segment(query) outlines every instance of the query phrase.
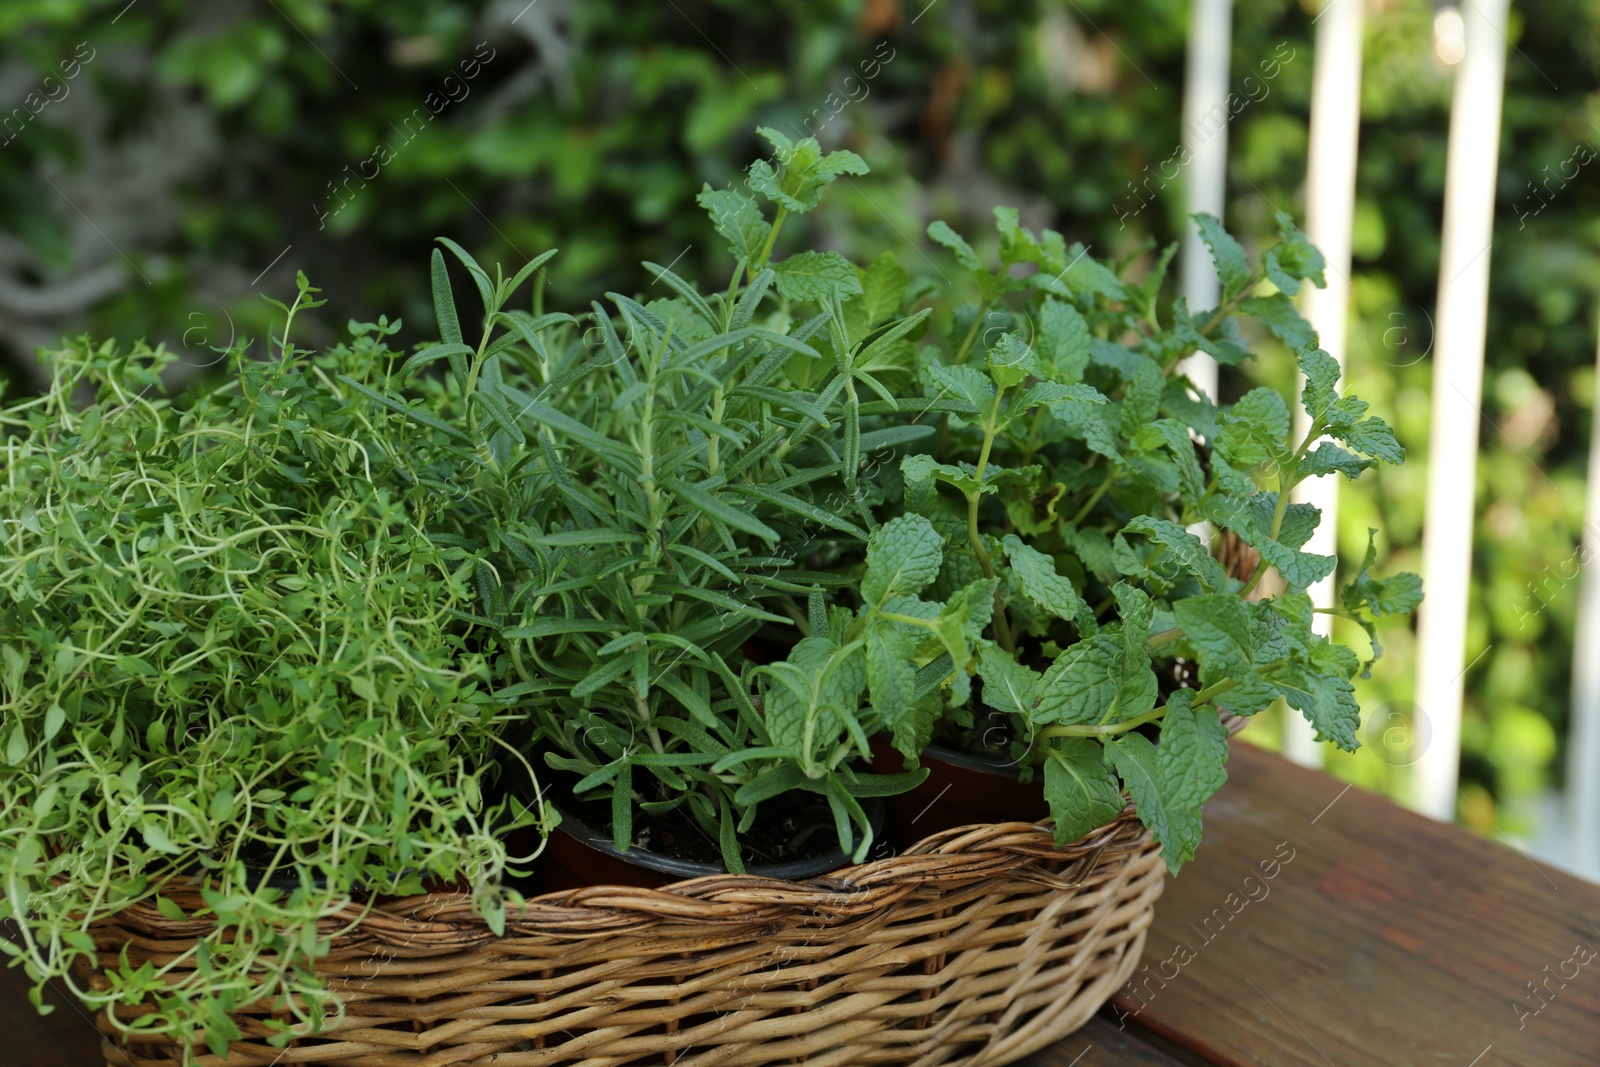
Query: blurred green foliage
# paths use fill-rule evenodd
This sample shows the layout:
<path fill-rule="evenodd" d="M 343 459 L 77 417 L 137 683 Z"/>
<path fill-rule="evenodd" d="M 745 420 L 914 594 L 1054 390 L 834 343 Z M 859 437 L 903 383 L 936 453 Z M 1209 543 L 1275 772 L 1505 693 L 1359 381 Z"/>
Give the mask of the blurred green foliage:
<path fill-rule="evenodd" d="M 0 9 L 0 84 L 18 103 L 84 41 L 96 51 L 63 99 L 34 116 L 0 154 L 0 267 L 20 286 L 68 286 L 96 255 L 122 278 L 109 295 L 41 319 L 39 329 L 166 338 L 202 366 L 227 331 L 260 332 L 265 317 L 253 290 L 281 292 L 296 267 L 326 282 L 331 323 L 384 310 L 426 323 L 425 253 L 430 235 L 449 232 L 486 259 L 512 260 L 560 246 L 548 301 L 600 287 L 648 290 L 637 263 L 685 257 L 685 274 L 716 260 L 690 202 L 700 187 L 738 181 L 758 123 L 857 150 L 873 167 L 805 221 L 817 239 L 860 256 L 895 247 L 913 273 L 937 274 L 921 231 L 933 216 L 984 230 L 992 203 L 1020 203 L 1025 225 L 1052 227 L 1106 255 L 1142 255 L 1141 236 L 1171 241 L 1182 231 L 1181 177 L 1161 187 L 1178 144 L 1188 0 L 677 0 L 663 5 L 567 0 L 424 3 L 419 0 L 218 0 L 8 0 Z M 1599 138 L 1600 0 L 1546 0 L 1512 13 L 1493 265 L 1463 760 L 1467 823 L 1525 827 L 1532 798 L 1559 782 L 1570 674 L 1587 444 L 1593 426 L 1595 289 L 1600 283 L 1600 184 L 1571 161 Z M 1414 461 L 1345 491 L 1339 525 L 1345 562 L 1358 563 L 1369 524 L 1391 531 L 1381 569 L 1418 568 L 1431 381 L 1429 312 L 1436 294 L 1450 74 L 1432 58 L 1431 4 L 1423 0 L 1369 0 L 1348 381 L 1395 423 Z M 1271 239 L 1273 210 L 1302 211 L 1316 0 L 1238 0 L 1234 15 L 1233 83 L 1253 98 L 1231 123 L 1228 225 L 1254 252 Z M 1413 692 L 1409 635 L 1399 633 L 1361 700 L 1372 716 L 1403 724 Z M 141 180 L 140 144 L 172 165 L 149 195 L 172 219 L 130 197 L 97 215 L 95 196 L 68 204 L 72 175 L 111 174 L 113 190 Z M 1403 795 L 1406 760 L 1364 752 L 1337 762 L 1339 774 Z M 1262 379 L 1284 389 L 1294 364 L 1284 358 L 1224 379 L 1231 396 Z M 196 129 L 187 165 L 162 132 L 179 115 Z M 1126 220 L 1140 181 L 1155 199 Z"/>

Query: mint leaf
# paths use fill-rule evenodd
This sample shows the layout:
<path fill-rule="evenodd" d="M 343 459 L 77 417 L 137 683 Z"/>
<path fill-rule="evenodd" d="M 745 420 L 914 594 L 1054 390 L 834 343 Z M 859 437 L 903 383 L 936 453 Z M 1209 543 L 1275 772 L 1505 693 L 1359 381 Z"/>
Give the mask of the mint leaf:
<path fill-rule="evenodd" d="M 1377 466 L 1376 461 L 1358 456 L 1330 442 L 1323 441 L 1303 457 L 1299 468 L 1301 475 L 1313 477 L 1331 473 L 1339 473 L 1352 480 L 1358 479 L 1363 471 Z"/>
<path fill-rule="evenodd" d="M 999 388 L 1008 388 L 1016 385 L 1037 372 L 1037 362 L 1030 346 L 1015 333 L 1005 333 L 988 353 L 988 364 L 989 376 Z"/>
<path fill-rule="evenodd" d="M 1161 846 L 1169 871 L 1175 874 L 1186 860 L 1192 857 L 1199 835 L 1199 813 L 1174 805 L 1162 791 L 1156 746 L 1140 734 L 1130 733 L 1105 746 L 1105 758 L 1114 767 L 1133 800 L 1139 816 Z"/>
<path fill-rule="evenodd" d="M 1122 642 L 1121 654 L 1117 665 L 1118 692 L 1115 716 L 1118 721 L 1142 715 L 1155 707 L 1159 689 L 1157 678 L 1152 670 L 1148 644 L 1155 603 L 1145 592 L 1126 582 L 1118 582 L 1112 589 L 1122 620 L 1120 634 Z"/>
<path fill-rule="evenodd" d="M 926 232 L 931 239 L 952 251 L 961 265 L 970 271 L 987 273 L 970 244 L 941 219 L 928 225 Z"/>
<path fill-rule="evenodd" d="M 1038 331 L 1036 346 L 1041 358 L 1045 374 L 1057 383 L 1074 384 L 1081 381 L 1089 362 L 1091 335 L 1086 321 L 1075 306 L 1048 296 L 1038 312 Z"/>
<path fill-rule="evenodd" d="M 1354 751 L 1358 746 L 1356 731 L 1360 725 L 1359 709 L 1354 699 L 1353 688 L 1347 679 L 1320 674 L 1304 666 L 1291 665 L 1274 674 L 1271 680 L 1289 705 L 1302 712 L 1315 729 L 1317 740 L 1330 740 L 1346 751 Z"/>
<path fill-rule="evenodd" d="M 1291 426 L 1290 412 L 1282 396 L 1275 391 L 1264 387 L 1259 387 L 1250 391 L 1224 412 L 1224 422 L 1241 422 L 1249 427 L 1262 441 L 1280 445 L 1289 433 Z"/>
<path fill-rule="evenodd" d="M 892 730 L 912 712 L 915 694 L 915 648 L 910 638 L 895 624 L 876 621 L 865 633 L 865 667 L 867 688 L 873 709 L 883 718 L 885 724 Z"/>
<path fill-rule="evenodd" d="M 929 520 L 919 515 L 906 515 L 890 520 L 873 533 L 867 548 L 867 565 L 861 588 L 863 598 L 868 605 L 880 604 L 890 597 L 916 594 L 938 575 L 943 557 L 943 540 Z"/>
<path fill-rule="evenodd" d="M 1248 298 L 1240 303 L 1239 310 L 1256 318 L 1292 350 L 1297 352 L 1317 344 L 1317 336 L 1314 330 L 1301 314 L 1287 294 L 1280 292 L 1268 296 Z"/>
<path fill-rule="evenodd" d="M 1042 256 L 1042 251 L 1035 237 L 1019 223 L 1019 214 L 1016 208 L 996 206 L 993 210 L 1000 239 L 1000 254 L 1002 262 L 1008 266 L 1020 262 L 1036 263 Z"/>
<path fill-rule="evenodd" d="M 1225 569 L 1210 554 L 1205 544 L 1183 527 L 1173 522 L 1146 515 L 1134 519 L 1123 528 L 1124 532 L 1142 533 L 1155 543 L 1165 546 L 1168 553 L 1208 591 L 1222 591 L 1227 589 L 1228 578 Z"/>
<path fill-rule="evenodd" d="M 780 295 L 791 300 L 824 302 L 830 300 L 836 293 L 842 298 L 862 294 L 862 285 L 854 267 L 842 256 L 835 252 L 803 251 L 790 256 L 779 262 L 770 264 L 775 276 L 775 283 Z"/>
<path fill-rule="evenodd" d="M 1337 399 L 1336 385 L 1340 375 L 1339 364 L 1330 354 L 1315 348 L 1310 348 L 1299 354 L 1298 364 L 1306 380 L 1302 396 L 1303 407 L 1312 420 L 1327 423 L 1331 407 Z"/>
<path fill-rule="evenodd" d="M 995 644 L 984 647 L 979 657 L 978 672 L 984 683 L 983 700 L 988 706 L 1009 713 L 1027 717 L 1035 704 L 1042 680 L 1040 674 L 1016 660 L 1015 656 Z"/>
<path fill-rule="evenodd" d="M 1213 594 L 1180 600 L 1173 604 L 1174 616 L 1188 643 L 1194 650 L 1200 664 L 1203 684 L 1210 685 L 1227 678 L 1242 678 L 1252 672 L 1254 652 L 1250 612 L 1244 601 L 1232 594 Z"/>
<path fill-rule="evenodd" d="M 1324 272 L 1325 259 L 1294 224 L 1291 216 L 1283 212 L 1277 212 L 1276 217 L 1280 235 L 1280 243 L 1263 253 L 1262 264 L 1268 280 L 1290 297 L 1298 293 L 1301 279 L 1310 280 L 1319 288 L 1326 288 Z"/>
<path fill-rule="evenodd" d="M 1015 534 L 1005 536 L 1002 545 L 1023 595 L 1041 608 L 1069 622 L 1075 618 L 1083 603 L 1070 580 L 1058 574 L 1054 560 L 1021 541 Z"/>
<path fill-rule="evenodd" d="M 886 251 L 879 255 L 864 269 L 859 272 L 862 289 L 861 296 L 852 302 L 847 310 L 860 314 L 859 328 L 851 336 L 863 336 L 865 332 L 887 322 L 898 314 L 904 300 L 909 275 L 891 252 Z"/>
<path fill-rule="evenodd" d="M 1193 857 L 1200 840 L 1202 805 L 1226 782 L 1227 734 L 1214 708 L 1205 706 L 1192 708 L 1193 690 L 1178 690 L 1171 696 L 1162 723 L 1159 745 L 1156 752 L 1156 768 L 1159 792 L 1165 797 L 1171 839 L 1163 841 L 1165 858 L 1173 871 Z"/>
<path fill-rule="evenodd" d="M 1347 611 L 1354 613 L 1365 607 L 1373 616 L 1409 614 L 1417 609 L 1423 596 L 1420 576 L 1404 571 L 1386 579 L 1373 578 L 1368 571 L 1377 559 L 1376 529 L 1369 529 L 1369 544 L 1360 570 L 1356 577 L 1341 590 L 1341 603 Z"/>
<path fill-rule="evenodd" d="M 970 697 L 970 677 L 966 671 L 972 659 L 972 646 L 981 639 L 983 629 L 988 626 L 993 613 L 995 589 L 998 583 L 996 579 L 980 579 L 964 587 L 949 599 L 940 615 L 933 620 L 934 632 L 950 655 L 955 668 L 951 690 L 952 704 L 965 705 Z"/>
<path fill-rule="evenodd" d="M 1092 740 L 1081 738 L 1067 738 L 1052 745 L 1046 754 L 1043 789 L 1054 823 L 1055 843 L 1060 847 L 1080 839 L 1116 818 L 1123 810 L 1124 800 L 1115 775 L 1105 761 L 1102 746 Z"/>
<path fill-rule="evenodd" d="M 1268 563 L 1276 568 L 1291 587 L 1297 589 L 1308 588 L 1334 572 L 1337 562 L 1336 556 L 1302 552 L 1262 536 L 1257 538 L 1246 537 L 1247 543 L 1254 547 Z"/>
<path fill-rule="evenodd" d="M 1111 706 L 1117 695 L 1122 647 L 1120 634 L 1103 633 L 1074 644 L 1063 650 L 1044 673 L 1039 689 L 1039 698 L 1028 717 L 1037 725 L 1076 725 L 1097 722 Z"/>
<path fill-rule="evenodd" d="M 771 230 L 755 200 L 741 192 L 730 190 L 715 190 L 706 184 L 695 199 L 709 214 L 716 230 L 726 241 L 734 256 L 754 264 L 764 249 Z"/>
<path fill-rule="evenodd" d="M 969 365 L 949 365 L 935 363 L 925 367 L 925 372 L 938 397 L 949 397 L 969 403 L 981 413 L 987 414 L 994 401 L 996 391 L 994 383 L 979 368 Z"/>
<path fill-rule="evenodd" d="M 1157 419 L 1160 403 L 1166 382 L 1162 369 L 1151 359 L 1141 364 L 1129 383 L 1121 411 L 1121 428 L 1123 436 L 1131 438 L 1143 427 L 1147 426 Z"/>
<path fill-rule="evenodd" d="M 1398 465 L 1404 463 L 1406 453 L 1403 447 L 1399 445 L 1392 430 L 1383 419 L 1375 416 L 1361 421 L 1342 434 L 1342 439 L 1354 450 L 1389 464 Z"/>
<path fill-rule="evenodd" d="M 1208 213 L 1197 213 L 1192 216 L 1198 226 L 1202 239 L 1210 250 L 1212 259 L 1223 286 L 1225 300 L 1243 292 L 1254 276 L 1244 250 L 1226 230 L 1220 220 Z"/>

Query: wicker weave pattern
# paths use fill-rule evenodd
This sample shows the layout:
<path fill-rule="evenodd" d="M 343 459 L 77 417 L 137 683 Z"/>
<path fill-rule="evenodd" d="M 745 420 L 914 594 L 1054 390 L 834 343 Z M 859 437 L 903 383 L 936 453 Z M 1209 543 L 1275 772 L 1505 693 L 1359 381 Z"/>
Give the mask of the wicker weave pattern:
<path fill-rule="evenodd" d="M 1165 873 L 1158 850 L 1131 811 L 1077 844 L 1056 851 L 1046 830 L 1021 822 L 966 828 L 928 838 L 906 853 L 798 884 L 727 875 L 684 881 L 664 890 L 600 887 L 540 897 L 508 917 L 507 937 L 497 939 L 459 898 L 417 897 L 368 914 L 321 965 L 346 1004 L 346 1015 L 318 1036 L 281 1049 L 266 1044 L 261 1011 L 238 1016 L 246 1039 L 234 1043 L 226 1062 L 200 1050 L 200 1067 L 260 1067 L 309 1063 L 359 1067 L 531 1067 L 535 1065 L 721 1067 L 878 1064 L 983 1067 L 1008 1063 L 1070 1033 L 1088 1019 L 1136 967 Z M 139 907 L 94 931 L 109 966 L 126 945 L 133 960 L 167 961 L 191 946 L 205 924 L 165 920 L 154 908 Z M 121 1051 L 106 1043 L 106 1060 L 118 1067 L 171 1067 L 182 1055 L 170 1044 L 149 1041 Z"/>

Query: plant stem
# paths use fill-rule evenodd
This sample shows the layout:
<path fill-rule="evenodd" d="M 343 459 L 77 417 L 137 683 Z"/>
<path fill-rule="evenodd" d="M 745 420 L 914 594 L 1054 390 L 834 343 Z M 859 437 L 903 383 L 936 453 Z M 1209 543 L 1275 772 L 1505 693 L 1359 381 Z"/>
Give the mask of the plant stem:
<path fill-rule="evenodd" d="M 979 328 L 991 303 L 986 301 L 979 305 L 978 309 L 960 347 L 952 358 L 952 363 L 959 364 L 963 363 L 977 336 Z"/>
<path fill-rule="evenodd" d="M 1115 469 L 1108 471 L 1106 477 L 1088 500 L 1076 514 L 1071 521 L 1075 527 L 1083 521 L 1110 488 L 1115 478 Z"/>
<path fill-rule="evenodd" d="M 1001 386 L 996 392 L 990 412 L 984 424 L 984 440 L 974 475 L 979 487 L 967 492 L 968 510 L 968 534 L 970 543 L 986 578 L 992 579 L 996 576 L 990 555 L 983 544 L 978 524 L 978 514 L 982 497 L 981 488 L 994 441 L 998 433 L 999 410 L 1005 389 Z M 1005 608 L 997 590 L 995 597 L 994 622 L 997 640 L 1008 653 L 1016 651 Z"/>
<path fill-rule="evenodd" d="M 1136 717 L 1116 723 L 1102 724 L 1079 724 L 1048 727 L 1036 736 L 1041 739 L 1057 737 L 1084 737 L 1113 736 L 1128 732 L 1147 723 L 1155 721 L 1165 716 L 1170 705 L 1163 705 Z M 1213 698 L 1236 687 L 1239 683 L 1232 679 L 1224 679 L 1195 693 L 1191 706 L 1197 707 Z"/>
<path fill-rule="evenodd" d="M 776 240 L 789 213 L 789 208 L 780 206 L 766 242 L 760 254 L 758 264 L 752 264 L 753 270 L 758 270 L 768 264 Z"/>

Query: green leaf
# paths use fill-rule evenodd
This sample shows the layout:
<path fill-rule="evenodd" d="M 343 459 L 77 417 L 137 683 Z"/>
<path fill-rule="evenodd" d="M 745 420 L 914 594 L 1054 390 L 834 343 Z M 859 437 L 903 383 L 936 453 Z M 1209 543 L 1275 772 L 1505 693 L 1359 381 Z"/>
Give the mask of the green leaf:
<path fill-rule="evenodd" d="M 851 302 L 850 310 L 859 314 L 863 328 L 873 329 L 895 317 L 900 312 L 909 277 L 892 252 L 885 251 L 878 256 L 864 269 L 859 272 L 862 290 L 860 297 Z"/>
<path fill-rule="evenodd" d="M 931 239 L 953 252 L 961 266 L 973 272 L 987 273 L 970 244 L 941 219 L 928 225 L 926 232 Z"/>
<path fill-rule="evenodd" d="M 1369 545 L 1360 570 L 1356 577 L 1341 590 L 1341 602 L 1346 610 L 1353 613 L 1365 608 L 1374 616 L 1409 614 L 1417 609 L 1423 597 L 1421 578 L 1414 573 L 1402 572 L 1386 579 L 1373 578 L 1368 572 L 1377 559 L 1376 530 L 1369 529 Z"/>
<path fill-rule="evenodd" d="M 1232 236 L 1228 234 L 1220 220 L 1208 213 L 1197 213 L 1192 216 L 1198 226 L 1202 239 L 1209 249 L 1218 275 L 1223 285 L 1224 302 L 1244 291 L 1254 276 L 1244 250 Z"/>
<path fill-rule="evenodd" d="M 870 605 L 881 604 L 890 597 L 915 595 L 938 575 L 943 558 L 943 540 L 929 520 L 921 515 L 904 515 L 889 521 L 874 532 L 867 547 L 867 565 L 861 588 L 863 600 Z"/>
<path fill-rule="evenodd" d="M 1125 299 L 1125 289 L 1115 273 L 1103 264 L 1087 255 L 1087 249 L 1080 243 L 1075 243 L 1059 257 L 1062 266 L 1058 271 L 1054 258 L 1043 267 L 1052 272 L 1053 277 L 1063 282 L 1072 295 L 1095 294 L 1119 301 Z M 1046 231 L 1046 239 L 1050 237 L 1053 231 Z"/>
<path fill-rule="evenodd" d="M 446 263 L 441 249 L 434 248 L 431 257 L 431 271 L 432 291 L 436 318 L 442 340 L 447 343 L 458 344 L 463 343 L 463 336 L 457 315 Z M 465 387 L 464 378 L 460 384 Z"/>
<path fill-rule="evenodd" d="M 1039 310 L 1039 326 L 1036 344 L 1045 374 L 1054 381 L 1066 384 L 1080 383 L 1088 366 L 1091 336 L 1087 323 L 1080 312 L 1072 305 L 1048 296 Z"/>
<path fill-rule="evenodd" d="M 756 536 L 775 544 L 782 539 L 776 532 L 745 509 L 732 505 L 716 495 L 708 488 L 671 478 L 664 483 L 670 491 L 686 500 L 712 518 L 720 521 L 733 528 Z"/>
<path fill-rule="evenodd" d="M 1290 665 L 1270 678 L 1290 706 L 1302 712 L 1314 728 L 1318 740 L 1332 741 L 1345 751 L 1354 751 L 1358 746 L 1356 732 L 1360 725 L 1360 715 L 1350 682 L 1346 678 L 1324 675 L 1299 665 Z"/>
<path fill-rule="evenodd" d="M 1310 280 L 1319 288 L 1326 288 L 1324 273 L 1325 259 L 1294 224 L 1291 215 L 1279 211 L 1275 216 L 1280 234 L 1280 243 L 1263 253 L 1262 264 L 1267 278 L 1290 298 L 1299 291 L 1301 279 Z"/>
<path fill-rule="evenodd" d="M 1250 673 L 1254 659 L 1254 646 L 1249 609 L 1243 600 L 1233 594 L 1212 594 L 1178 600 L 1173 605 L 1174 616 L 1188 643 L 1195 651 L 1200 664 L 1203 684 L 1209 685 L 1227 678 L 1241 678 Z"/>
<path fill-rule="evenodd" d="M 1223 413 L 1224 422 L 1243 423 L 1251 429 L 1261 441 L 1281 446 L 1291 427 L 1291 417 L 1286 403 L 1280 394 L 1266 386 L 1251 390 Z"/>
<path fill-rule="evenodd" d="M 824 302 L 829 300 L 836 294 L 841 298 L 862 294 L 862 285 L 854 267 L 842 256 L 835 252 L 802 251 L 771 265 L 779 294 L 790 300 Z"/>
<path fill-rule="evenodd" d="M 1044 795 L 1054 821 L 1055 842 L 1059 848 L 1080 839 L 1117 817 L 1123 810 L 1124 800 L 1115 775 L 1105 761 L 1102 746 L 1094 741 L 1082 738 L 1068 738 L 1053 744 L 1046 754 L 1043 778 Z"/>
<path fill-rule="evenodd" d="M 1015 333 L 1005 333 L 988 352 L 988 368 L 989 376 L 999 388 L 1008 388 L 1016 385 L 1037 372 L 1037 363 L 1032 348 Z"/>
<path fill-rule="evenodd" d="M 176 845 L 166 833 L 163 827 L 154 821 L 144 823 L 141 827 L 141 833 L 146 846 L 153 850 L 171 855 L 177 855 L 182 854 L 182 850 Z"/>
<path fill-rule="evenodd" d="M 1163 545 L 1184 570 L 1195 576 L 1203 588 L 1209 591 L 1223 591 L 1227 589 L 1228 578 L 1225 569 L 1210 554 L 1205 544 L 1196 536 L 1178 524 L 1149 515 L 1136 518 L 1123 527 L 1124 532 L 1142 533 L 1158 544 Z"/>
<path fill-rule="evenodd" d="M 1133 438 L 1140 429 L 1155 422 L 1159 413 L 1159 408 L 1166 381 L 1160 367 L 1153 360 L 1142 363 L 1130 382 L 1121 408 L 1121 429 L 1124 437 Z"/>
<path fill-rule="evenodd" d="M 1317 336 L 1314 330 L 1301 314 L 1288 295 L 1281 292 L 1267 296 L 1246 298 L 1239 305 L 1240 311 L 1256 318 L 1292 350 L 1296 352 L 1317 345 Z"/>
<path fill-rule="evenodd" d="M 866 679 L 869 697 L 872 706 L 892 730 L 912 712 L 915 696 L 916 654 L 912 642 L 896 625 L 879 621 L 868 627 L 865 637 Z"/>
<path fill-rule="evenodd" d="M 1170 839 L 1163 841 L 1165 858 L 1173 871 L 1193 857 L 1200 840 L 1202 805 L 1226 782 L 1227 733 L 1215 709 L 1207 706 L 1192 708 L 1193 690 L 1178 690 L 1171 695 L 1162 724 L 1156 759 L 1158 786 L 1167 810 Z"/>
<path fill-rule="evenodd" d="M 1404 448 L 1400 446 L 1392 430 L 1383 419 L 1375 416 L 1361 421 L 1342 433 L 1341 437 L 1352 449 L 1386 463 L 1397 465 L 1404 463 L 1406 454 Z"/>
<path fill-rule="evenodd" d="M 1339 364 L 1330 354 L 1315 348 L 1309 348 L 1299 354 L 1298 366 L 1306 378 L 1301 400 L 1304 408 L 1313 421 L 1326 423 L 1332 406 L 1337 399 L 1336 385 L 1340 375 Z"/>
<path fill-rule="evenodd" d="M 1331 473 L 1339 473 L 1352 480 L 1358 479 L 1363 471 L 1377 466 L 1377 461 L 1358 456 L 1330 442 L 1323 441 L 1303 457 L 1299 467 L 1300 473 L 1308 478 Z"/>
<path fill-rule="evenodd" d="M 1029 718 L 1037 701 L 1042 680 L 1040 674 L 1018 661 L 1015 656 L 997 645 L 985 645 L 979 656 L 978 673 L 984 682 L 983 701 L 991 708 Z"/>
<path fill-rule="evenodd" d="M 973 406 L 986 414 L 992 406 L 996 393 L 995 385 L 983 371 L 971 365 L 949 365 L 935 363 L 929 365 L 925 371 L 936 397 L 951 397 Z"/>
<path fill-rule="evenodd" d="M 1277 569 L 1291 587 L 1298 589 L 1308 588 L 1334 572 L 1338 561 L 1335 556 L 1301 552 L 1279 542 L 1262 537 L 1247 537 L 1247 542 L 1259 552 L 1264 560 Z"/>
<path fill-rule="evenodd" d="M 735 190 L 715 190 L 706 184 L 695 199 L 709 214 L 716 230 L 726 241 L 734 256 L 752 264 L 757 263 L 770 235 L 771 225 L 766 221 L 758 204 L 752 197 Z"/>
<path fill-rule="evenodd" d="M 1133 800 L 1140 818 L 1161 845 L 1169 871 L 1175 874 L 1184 862 L 1192 856 L 1199 832 L 1199 813 L 1175 806 L 1163 792 L 1156 748 L 1149 740 L 1137 733 L 1127 733 L 1115 742 L 1105 745 L 1105 757 L 1114 767 Z"/>
<path fill-rule="evenodd" d="M 428 347 L 410 357 L 401 368 L 399 377 L 402 382 L 408 381 L 422 366 L 441 359 L 472 354 L 474 350 L 465 344 L 455 343 L 445 343 Z"/>
<path fill-rule="evenodd" d="M 1098 722 L 1118 698 L 1122 649 L 1120 635 L 1113 633 L 1103 633 L 1074 644 L 1063 650 L 1045 671 L 1039 689 L 1039 698 L 1029 717 L 1037 725 L 1078 725 Z"/>
<path fill-rule="evenodd" d="M 967 670 L 972 658 L 972 648 L 981 638 L 983 629 L 988 626 L 993 614 L 997 579 L 978 579 L 961 588 L 946 603 L 944 608 L 932 622 L 934 632 L 950 656 L 955 669 L 952 678 L 952 703 L 958 706 L 965 705 L 970 696 L 970 679 Z"/>
<path fill-rule="evenodd" d="M 1042 609 L 1071 622 L 1084 604 L 1071 581 L 1057 572 L 1055 561 L 1050 557 L 1032 548 L 1012 533 L 1004 538 L 1002 545 L 1023 595 Z"/>

